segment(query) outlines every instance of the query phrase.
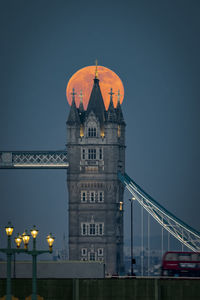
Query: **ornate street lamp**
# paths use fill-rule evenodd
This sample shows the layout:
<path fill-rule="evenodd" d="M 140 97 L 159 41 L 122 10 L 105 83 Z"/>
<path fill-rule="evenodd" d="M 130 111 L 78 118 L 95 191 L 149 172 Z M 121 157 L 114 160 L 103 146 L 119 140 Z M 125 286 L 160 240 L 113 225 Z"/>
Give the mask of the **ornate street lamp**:
<path fill-rule="evenodd" d="M 26 232 L 28 231 L 26 229 L 25 231 L 22 235 L 22 239 L 24 244 L 24 249 L 28 249 L 28 244 L 30 239 L 30 235 Z"/>
<path fill-rule="evenodd" d="M 19 249 L 22 241 L 22 237 L 18 234 L 16 238 L 15 236 L 15 242 L 16 244 L 18 249 Z"/>
<path fill-rule="evenodd" d="M 34 240 L 37 236 L 39 231 L 37 230 L 35 225 L 33 225 L 33 227 L 31 231 L 31 234 Z"/>
<path fill-rule="evenodd" d="M 11 258 L 12 254 L 24 252 L 25 253 L 32 255 L 32 300 L 37 300 L 37 256 L 44 253 L 52 253 L 52 247 L 55 239 L 50 232 L 47 238 L 47 241 L 49 245 L 49 250 L 36 250 L 36 238 L 38 234 L 38 231 L 34 225 L 31 231 L 31 234 L 33 238 L 33 246 L 32 250 L 28 250 L 28 246 L 30 238 L 30 235 L 29 235 L 26 230 L 20 237 L 19 233 L 16 238 L 15 236 L 15 241 L 17 248 L 18 249 L 11 248 L 11 238 L 14 228 L 11 224 L 9 221 L 8 224 L 5 228 L 8 239 L 7 244 L 7 248 L 1 249 L 0 248 L 0 252 L 6 253 L 7 257 L 7 274 L 6 295 L 6 300 L 11 300 L 12 296 L 11 295 Z M 24 245 L 24 249 L 19 249 L 22 241 L 23 240 Z"/>
<path fill-rule="evenodd" d="M 41 254 L 48 253 L 52 253 L 52 248 L 54 240 L 54 239 L 50 233 L 47 240 L 49 245 L 49 250 L 36 250 L 36 238 L 38 234 L 39 231 L 37 230 L 35 224 L 31 230 L 31 234 L 33 238 L 33 247 L 31 251 L 29 250 L 26 252 L 31 255 L 32 255 L 32 300 L 37 300 L 37 256 Z"/>
<path fill-rule="evenodd" d="M 7 240 L 7 253 L 6 251 L 7 257 L 7 278 L 6 293 L 7 295 L 6 300 L 11 300 L 11 258 L 12 254 L 11 247 L 11 238 L 14 228 L 11 224 L 11 222 L 8 222 L 8 224 L 5 228 L 8 239 Z"/>
<path fill-rule="evenodd" d="M 52 247 L 55 239 L 52 235 L 52 233 L 50 233 L 47 237 L 47 241 L 49 245 L 49 250 L 51 254 L 52 251 Z"/>
<path fill-rule="evenodd" d="M 5 227 L 6 233 L 8 237 L 12 236 L 12 235 L 14 228 L 11 224 L 11 222 L 8 222 L 8 225 Z"/>

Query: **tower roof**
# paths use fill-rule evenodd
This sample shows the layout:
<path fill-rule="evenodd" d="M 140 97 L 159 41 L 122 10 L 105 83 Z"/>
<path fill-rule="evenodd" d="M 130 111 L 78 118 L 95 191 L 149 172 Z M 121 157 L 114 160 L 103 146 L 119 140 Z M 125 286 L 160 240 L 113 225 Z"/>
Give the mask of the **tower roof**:
<path fill-rule="evenodd" d="M 74 90 L 73 88 L 72 97 L 72 104 L 70 110 L 70 111 L 67 122 L 68 125 L 79 124 L 80 124 L 80 120 L 78 111 L 76 107 L 75 100 L 75 96 L 76 92 L 75 94 Z"/>
<path fill-rule="evenodd" d="M 101 92 L 99 84 L 99 79 L 95 77 L 94 82 L 93 88 L 91 93 L 87 109 L 87 116 L 92 110 L 98 118 L 100 122 L 100 123 L 104 122 L 105 116 L 105 108 L 104 103 Z"/>
<path fill-rule="evenodd" d="M 107 121 L 110 122 L 115 122 L 117 121 L 117 117 L 113 102 L 113 98 L 112 97 L 114 93 L 113 92 L 111 87 L 111 90 L 109 94 L 110 94 L 110 102 L 107 113 Z"/>

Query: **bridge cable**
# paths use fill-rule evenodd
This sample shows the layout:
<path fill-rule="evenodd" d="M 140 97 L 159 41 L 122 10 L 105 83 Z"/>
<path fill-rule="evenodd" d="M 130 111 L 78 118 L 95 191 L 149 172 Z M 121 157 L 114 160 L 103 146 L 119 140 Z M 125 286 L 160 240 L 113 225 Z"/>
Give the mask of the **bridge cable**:
<path fill-rule="evenodd" d="M 200 233 L 184 222 L 179 219 L 174 215 L 167 210 L 156 201 L 149 195 L 138 185 L 125 173 L 118 172 L 118 177 L 121 181 L 126 187 L 133 196 L 139 203 L 159 224 L 179 241 L 193 251 L 196 252 L 200 251 Z"/>

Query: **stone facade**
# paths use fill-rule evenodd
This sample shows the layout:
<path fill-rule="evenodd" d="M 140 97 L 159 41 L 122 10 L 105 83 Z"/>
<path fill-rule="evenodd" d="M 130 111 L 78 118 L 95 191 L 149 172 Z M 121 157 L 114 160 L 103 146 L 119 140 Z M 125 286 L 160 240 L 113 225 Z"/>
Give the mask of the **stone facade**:
<path fill-rule="evenodd" d="M 95 77 L 94 84 L 87 109 L 88 110 L 84 110 L 82 102 L 76 109 L 75 100 L 75 92 L 73 95 L 73 100 L 67 123 L 67 148 L 69 164 L 67 179 L 69 198 L 69 260 L 104 261 L 107 274 L 115 274 L 120 273 L 123 269 L 123 211 L 120 202 L 123 202 L 123 196 L 124 188 L 117 176 L 118 171 L 124 172 L 125 160 L 125 125 L 119 101 L 116 109 L 114 108 L 111 94 L 110 106 L 106 112 L 99 85 L 99 80 Z"/>

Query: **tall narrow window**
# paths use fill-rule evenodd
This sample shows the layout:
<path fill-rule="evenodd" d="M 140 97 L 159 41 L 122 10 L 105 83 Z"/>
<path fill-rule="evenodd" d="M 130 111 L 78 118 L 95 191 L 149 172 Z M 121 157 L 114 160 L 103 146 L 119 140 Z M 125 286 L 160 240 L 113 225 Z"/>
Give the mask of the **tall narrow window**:
<path fill-rule="evenodd" d="M 95 202 L 95 192 L 94 191 L 90 191 L 89 194 L 90 198 L 90 202 L 93 203 Z"/>
<path fill-rule="evenodd" d="M 87 224 L 86 223 L 82 223 L 81 226 L 81 234 L 83 235 L 87 235 Z"/>
<path fill-rule="evenodd" d="M 95 235 L 96 233 L 95 228 L 95 224 L 94 223 L 90 223 L 89 226 L 89 235 Z"/>
<path fill-rule="evenodd" d="M 98 256 L 103 256 L 103 248 L 98 248 Z"/>
<path fill-rule="evenodd" d="M 96 259 L 96 253 L 94 252 L 89 252 L 89 260 L 91 261 L 95 261 Z"/>
<path fill-rule="evenodd" d="M 103 191 L 99 191 L 98 194 L 98 202 L 104 202 L 104 192 Z"/>
<path fill-rule="evenodd" d="M 81 202 L 87 202 L 87 191 L 81 191 Z"/>
<path fill-rule="evenodd" d="M 103 159 L 103 155 L 102 148 L 100 148 L 99 151 L 99 159 L 102 160 Z"/>
<path fill-rule="evenodd" d="M 87 248 L 82 248 L 81 250 L 81 254 L 82 256 L 86 256 L 87 254 Z"/>
<path fill-rule="evenodd" d="M 95 160 L 96 158 L 96 149 L 88 149 L 88 159 L 91 160 Z"/>
<path fill-rule="evenodd" d="M 95 127 L 93 128 L 94 127 L 90 128 L 92 127 L 88 128 L 88 137 L 96 137 L 97 135 L 97 131 Z"/>
<path fill-rule="evenodd" d="M 85 159 L 85 149 L 82 149 L 82 159 Z"/>
<path fill-rule="evenodd" d="M 99 223 L 98 230 L 98 235 L 103 235 L 104 233 L 104 228 L 103 223 Z"/>

